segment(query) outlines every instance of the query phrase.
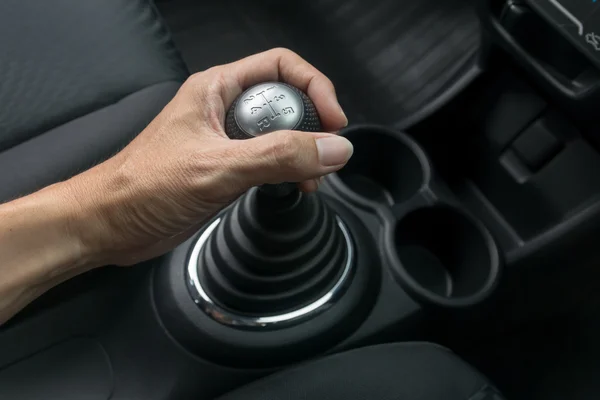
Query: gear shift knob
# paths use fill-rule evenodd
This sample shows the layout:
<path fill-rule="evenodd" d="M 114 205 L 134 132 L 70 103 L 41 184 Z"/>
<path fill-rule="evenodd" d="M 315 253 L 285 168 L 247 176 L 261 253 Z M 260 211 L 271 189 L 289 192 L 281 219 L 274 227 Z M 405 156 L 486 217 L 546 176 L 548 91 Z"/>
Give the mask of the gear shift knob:
<path fill-rule="evenodd" d="M 247 139 L 279 130 L 293 130 L 317 132 L 321 130 L 321 124 L 315 106 L 307 95 L 293 86 L 279 82 L 268 82 L 252 86 L 244 92 L 234 101 L 227 114 L 225 132 L 232 139 Z"/>
<path fill-rule="evenodd" d="M 225 131 L 229 138 L 241 140 L 251 138 L 279 130 L 293 130 L 317 132 L 321 130 L 321 125 L 316 108 L 308 96 L 299 89 L 287 84 L 279 82 L 266 82 L 251 87 L 242 93 L 233 103 L 227 113 Z M 262 193 L 275 197 L 286 197 L 295 191 L 298 187 L 293 183 L 283 183 L 274 185 L 264 185 L 260 187 Z"/>

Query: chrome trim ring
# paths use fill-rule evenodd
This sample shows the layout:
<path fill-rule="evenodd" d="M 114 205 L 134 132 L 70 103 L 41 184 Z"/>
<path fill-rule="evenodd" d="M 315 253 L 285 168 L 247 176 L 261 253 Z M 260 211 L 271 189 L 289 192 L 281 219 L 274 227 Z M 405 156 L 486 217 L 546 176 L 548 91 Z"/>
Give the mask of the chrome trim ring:
<path fill-rule="evenodd" d="M 312 303 L 298 309 L 283 314 L 266 316 L 240 315 L 222 308 L 211 299 L 200 283 L 198 275 L 198 263 L 200 251 L 212 233 L 221 221 L 221 218 L 216 219 L 205 229 L 196 242 L 190 255 L 187 268 L 188 287 L 195 302 L 203 312 L 216 321 L 225 325 L 249 329 L 277 329 L 297 324 L 314 317 L 330 308 L 344 292 L 351 280 L 350 276 L 354 266 L 354 246 L 349 231 L 340 218 L 336 215 L 336 221 L 345 239 L 347 251 L 347 260 L 342 273 L 335 285 L 321 297 Z"/>

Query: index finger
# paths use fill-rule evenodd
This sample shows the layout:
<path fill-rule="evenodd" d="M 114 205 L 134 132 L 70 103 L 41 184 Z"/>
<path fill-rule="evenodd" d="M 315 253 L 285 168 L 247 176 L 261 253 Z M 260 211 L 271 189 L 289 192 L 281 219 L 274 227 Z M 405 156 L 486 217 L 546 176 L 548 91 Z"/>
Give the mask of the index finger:
<path fill-rule="evenodd" d="M 274 49 L 265 52 L 256 54 L 230 64 L 224 65 L 222 72 L 237 82 L 238 88 L 231 87 L 223 92 L 225 109 L 229 108 L 235 99 L 244 90 L 253 85 L 267 81 L 281 81 L 294 86 L 305 92 L 311 99 L 315 105 L 325 131 L 336 131 L 346 126 L 348 121 L 338 101 L 333 83 L 321 72 L 297 54 L 287 49 Z"/>

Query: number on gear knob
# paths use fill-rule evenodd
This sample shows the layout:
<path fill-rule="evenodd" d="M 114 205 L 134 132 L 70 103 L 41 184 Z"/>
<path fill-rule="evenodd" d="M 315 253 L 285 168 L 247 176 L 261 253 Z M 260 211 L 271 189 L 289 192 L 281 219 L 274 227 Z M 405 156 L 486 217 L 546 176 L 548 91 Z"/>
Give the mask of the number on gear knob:
<path fill-rule="evenodd" d="M 268 82 L 253 86 L 245 91 L 236 99 L 227 113 L 225 130 L 227 135 L 232 139 L 247 139 L 279 130 L 294 130 L 314 132 L 321 131 L 321 124 L 315 106 L 307 95 L 300 90 L 290 85 L 279 82 Z"/>

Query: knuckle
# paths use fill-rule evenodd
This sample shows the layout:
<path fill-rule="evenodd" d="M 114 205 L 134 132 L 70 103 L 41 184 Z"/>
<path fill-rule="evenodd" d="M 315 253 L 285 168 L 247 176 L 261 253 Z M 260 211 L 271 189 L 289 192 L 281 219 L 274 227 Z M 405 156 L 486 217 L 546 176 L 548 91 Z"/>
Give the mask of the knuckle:
<path fill-rule="evenodd" d="M 277 164 L 282 168 L 289 169 L 293 169 L 297 167 L 301 159 L 301 154 L 299 150 L 302 144 L 302 140 L 298 136 L 291 132 L 280 133 L 280 140 L 276 141 L 272 150 Z"/>
<path fill-rule="evenodd" d="M 188 77 L 184 84 L 188 90 L 196 91 L 204 86 L 205 82 L 205 77 L 203 72 L 198 72 L 200 73 L 195 73 Z"/>
<path fill-rule="evenodd" d="M 324 83 L 328 86 L 333 89 L 335 89 L 335 87 L 333 83 L 329 77 L 325 75 L 323 75 Z"/>
<path fill-rule="evenodd" d="M 219 70 L 215 70 L 213 75 L 211 78 L 209 86 L 209 93 L 218 95 L 224 98 L 224 93 L 230 85 L 230 81 L 229 83 L 226 75 L 222 69 L 217 69 Z"/>
<path fill-rule="evenodd" d="M 219 93 L 226 82 L 223 72 L 219 68 L 213 67 L 211 69 L 191 75 L 184 84 L 187 88 L 195 93 L 206 94 L 213 92 Z"/>
<path fill-rule="evenodd" d="M 186 98 L 192 101 L 192 104 L 198 109 L 203 121 L 208 123 L 213 130 L 218 131 L 221 129 L 220 117 L 224 112 L 223 98 L 227 89 L 228 82 L 225 72 L 221 68 L 215 67 L 205 71 L 191 75 L 184 84 L 185 88 Z"/>
<path fill-rule="evenodd" d="M 187 99 L 191 99 L 195 101 L 202 98 L 206 97 L 206 85 L 207 81 L 204 73 L 197 73 L 190 76 L 184 83 L 181 90 Z"/>
<path fill-rule="evenodd" d="M 291 50 L 287 48 L 283 47 L 278 47 L 271 50 L 271 52 L 277 56 L 286 57 L 299 57 L 298 54 Z"/>

